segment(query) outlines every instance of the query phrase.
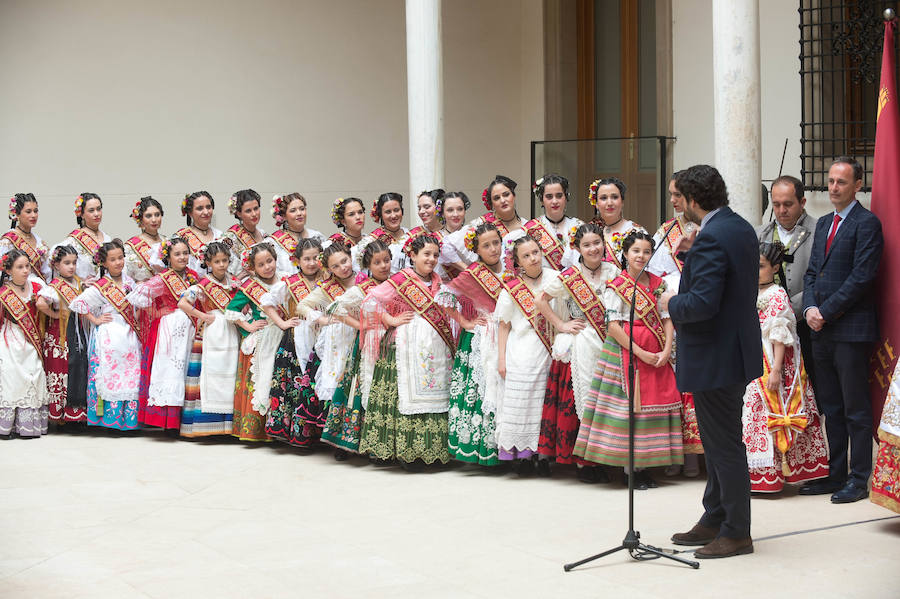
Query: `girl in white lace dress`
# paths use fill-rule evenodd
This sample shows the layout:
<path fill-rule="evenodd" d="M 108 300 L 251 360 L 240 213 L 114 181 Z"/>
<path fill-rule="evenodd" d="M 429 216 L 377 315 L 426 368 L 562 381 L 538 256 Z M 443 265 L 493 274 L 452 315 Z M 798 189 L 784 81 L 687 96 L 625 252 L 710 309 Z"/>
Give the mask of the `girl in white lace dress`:
<path fill-rule="evenodd" d="M 48 432 L 49 398 L 42 358 L 41 339 L 37 324 L 37 310 L 35 301 L 41 285 L 28 279 L 32 267 L 26 254 L 13 248 L 2 259 L 3 272 L 0 276 L 0 352 L 0 435 L 9 435 L 14 429 L 20 437 L 38 437 Z"/>

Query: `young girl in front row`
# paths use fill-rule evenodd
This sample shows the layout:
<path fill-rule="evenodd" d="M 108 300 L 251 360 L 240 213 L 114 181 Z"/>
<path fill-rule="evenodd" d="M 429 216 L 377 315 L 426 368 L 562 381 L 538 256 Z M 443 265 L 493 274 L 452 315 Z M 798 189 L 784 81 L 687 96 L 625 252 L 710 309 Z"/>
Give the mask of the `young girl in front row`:
<path fill-rule="evenodd" d="M 348 452 L 358 453 L 364 411 L 363 390 L 370 387 L 374 362 L 361 359 L 361 333 L 357 332 L 351 353 L 347 356 L 343 369 L 343 373 L 332 396 L 321 438 L 323 442 L 335 447 L 335 460 L 346 460 Z M 381 241 L 375 240 L 364 247 L 359 266 L 369 274 L 337 299 L 328 307 L 327 312 L 334 318 L 359 331 L 361 327 L 360 322 L 361 305 L 370 290 L 389 279 L 392 258 L 389 246 Z"/>
<path fill-rule="evenodd" d="M 467 231 L 464 241 L 467 250 L 479 257 L 441 290 L 439 301 L 453 307 L 465 330 L 461 331 L 451 376 L 451 394 L 448 414 L 449 428 L 449 452 L 455 460 L 487 466 L 499 464 L 496 434 L 496 414 L 502 381 L 497 372 L 498 323 L 494 316 L 497 299 L 503 289 L 502 276 L 503 272 L 501 235 L 496 226 L 490 223 L 483 223 Z"/>
<path fill-rule="evenodd" d="M 618 268 L 604 259 L 605 247 L 602 229 L 598 224 L 590 223 L 574 227 L 569 235 L 572 248 L 578 251 L 579 258 L 575 265 L 564 270 L 545 286 L 543 294 L 536 298 L 536 305 L 557 331 L 542 416 L 539 454 L 552 459 L 558 464 L 570 464 L 577 461 L 572 455 L 593 374 L 606 337 L 605 309 L 602 298 L 607 282 L 618 276 Z M 601 466 L 586 466 L 579 460 L 578 477 L 584 482 L 607 482 L 606 474 Z M 567 306 L 562 319 L 550 309 L 549 301 L 553 298 Z M 538 465 L 549 466 L 548 462 L 542 460 Z"/>
<path fill-rule="evenodd" d="M 775 493 L 781 491 L 785 483 L 800 483 L 828 476 L 828 458 L 821 422 L 812 390 L 805 371 L 796 330 L 796 320 L 788 295 L 784 288 L 774 283 L 776 274 L 781 274 L 780 280 L 785 280 L 782 268 L 785 252 L 782 243 L 762 242 L 760 248 L 758 309 L 764 354 L 764 375 L 750 382 L 745 392 L 742 418 L 744 443 L 746 447 L 752 492 Z"/>
<path fill-rule="evenodd" d="M 377 315 L 388 330 L 376 347 L 367 340 L 362 352 L 378 353 L 366 415 L 361 432 L 360 453 L 367 453 L 379 460 L 398 459 L 407 469 L 418 469 L 421 463 L 449 462 L 447 409 L 448 411 L 450 375 L 456 343 L 456 326 L 434 299 L 440 287 L 440 278 L 434 271 L 440 252 L 440 242 L 428 233 L 408 238 L 402 250 L 413 263 L 373 289 L 363 305 L 362 321 L 365 326 Z"/>
<path fill-rule="evenodd" d="M 49 399 L 42 357 L 42 344 L 37 322 L 36 294 L 42 288 L 40 283 L 30 281 L 31 264 L 27 255 L 21 250 L 11 249 L 2 258 L 3 273 L 0 277 L 0 335 L 4 341 L 0 345 L 0 435 L 11 435 L 13 429 L 22 438 L 38 437 L 48 432 L 48 405 Z"/>
<path fill-rule="evenodd" d="M 627 467 L 629 426 L 628 373 L 629 321 L 632 297 L 636 292 L 633 340 L 635 363 L 635 473 L 626 472 L 626 476 L 634 474 L 635 489 L 646 489 L 658 486 L 644 468 L 682 463 L 681 397 L 676 387 L 674 371 L 669 361 L 674 335 L 674 328 L 667 312 L 658 310 L 658 299 L 665 291 L 665 284 L 660 277 L 646 272 L 635 280 L 653 253 L 653 239 L 647 232 L 635 231 L 628 234 L 622 242 L 623 261 L 626 269 L 608 284 L 602 298 L 607 314 L 608 332 L 594 372 L 574 450 L 575 456 L 595 463 Z"/>
<path fill-rule="evenodd" d="M 188 268 L 191 250 L 187 241 L 178 236 L 161 242 L 159 252 L 160 258 L 166 269 L 137 287 L 127 298 L 135 307 L 144 310 L 149 327 L 144 338 L 144 351 L 141 370 L 140 403 L 139 420 L 141 424 L 179 431 L 181 424 L 181 410 L 184 404 L 187 365 L 195 332 L 194 323 L 178 307 L 178 303 L 189 287 L 197 283 L 197 273 Z"/>
<path fill-rule="evenodd" d="M 274 358 L 281 336 L 281 330 L 274 326 L 264 333 L 268 323 L 262 311 L 261 298 L 277 281 L 276 251 L 270 244 L 264 241 L 253 246 L 242 254 L 242 267 L 252 274 L 240 284 L 239 289 L 226 308 L 225 318 L 239 327 L 243 339 L 238 364 L 235 386 L 232 435 L 246 441 L 266 441 L 265 424 L 265 414 L 268 409 L 268 403 L 263 407 L 262 401 L 268 402 L 270 384 Z M 264 379 L 260 372 L 267 369 L 269 378 Z"/>
<path fill-rule="evenodd" d="M 224 318 L 224 311 L 237 290 L 237 280 L 229 274 L 231 250 L 224 242 L 214 241 L 206 246 L 203 263 L 208 274 L 186 290 L 177 306 L 197 323 L 186 374 L 184 405 L 181 418 L 180 436 L 197 437 L 231 434 L 235 379 L 237 367 L 240 336 L 234 326 Z"/>
<path fill-rule="evenodd" d="M 141 367 L 141 345 L 138 337 L 139 325 L 133 309 L 126 298 L 135 281 L 123 273 L 125 264 L 124 247 L 121 240 L 115 239 L 100 246 L 94 257 L 95 265 L 99 267 L 100 278 L 87 288 L 69 304 L 70 311 L 83 314 L 92 325 L 88 345 L 87 417 L 89 425 L 122 430 L 132 430 L 140 428 L 138 421 L 138 402 Z"/>
<path fill-rule="evenodd" d="M 50 400 L 50 420 L 60 424 L 86 421 L 87 364 L 87 335 L 80 316 L 70 314 L 69 304 L 82 292 L 82 283 L 75 274 L 77 253 L 71 246 L 56 246 L 50 261 L 51 267 L 57 275 L 38 293 L 37 308 L 50 318 L 44 338 L 44 363 Z"/>
<path fill-rule="evenodd" d="M 317 288 L 321 269 L 319 258 L 322 248 L 320 241 L 314 238 L 300 239 L 294 251 L 294 262 L 300 268 L 298 273 L 284 277 L 262 296 L 262 308 L 266 315 L 283 333 L 274 360 L 269 409 L 266 415 L 266 433 L 271 437 L 299 447 L 308 447 L 314 438 L 312 430 L 293 416 L 299 404 L 315 394 L 311 381 L 319 360 L 310 360 L 315 340 L 310 325 L 296 316 L 298 304 Z M 285 315 L 292 316 L 288 320 Z M 311 365 L 311 371 L 306 370 Z"/>
<path fill-rule="evenodd" d="M 557 274 L 555 270 L 542 268 L 543 255 L 537 242 L 529 235 L 523 232 L 513 234 L 512 248 L 508 252 L 519 275 L 506 278 L 504 288 L 497 301 L 495 316 L 499 320 L 498 371 L 504 382 L 498 414 L 499 423 L 497 433 L 500 460 L 516 460 L 516 472 L 521 476 L 532 473 L 540 439 L 542 408 L 545 398 L 553 341 L 553 331 L 545 317 L 537 310 L 534 297 L 542 294 L 544 288 Z M 542 475 L 550 471 L 542 464 Z M 554 310 L 557 302 L 553 301 Z"/>

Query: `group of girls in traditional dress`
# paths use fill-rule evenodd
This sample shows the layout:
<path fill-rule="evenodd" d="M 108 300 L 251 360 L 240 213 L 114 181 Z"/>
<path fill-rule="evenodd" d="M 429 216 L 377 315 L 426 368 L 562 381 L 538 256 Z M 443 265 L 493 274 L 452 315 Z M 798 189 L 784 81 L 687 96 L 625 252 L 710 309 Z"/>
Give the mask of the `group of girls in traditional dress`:
<path fill-rule="evenodd" d="M 39 207 L 33 194 L 17 194 L 8 204 L 12 228 L 0 239 L 3 273 L 0 277 L 0 434 L 28 438 L 45 434 L 51 421 L 68 431 L 79 423 L 120 430 L 155 428 L 186 437 L 229 435 L 245 441 L 279 441 L 308 451 L 321 443 L 331 446 L 338 461 L 360 453 L 379 463 L 396 461 L 411 470 L 454 460 L 492 467 L 506 462 L 519 474 L 550 475 L 555 465 L 573 464 L 584 482 L 608 482 L 607 466 L 623 468 L 639 490 L 657 486 L 648 469 L 666 466 L 673 475 L 688 456 L 703 452 L 690 395 L 677 392 L 674 374 L 676 338 L 673 324 L 658 302 L 667 287 L 676 287 L 682 262 L 670 250 L 690 225 L 678 214 L 654 236 L 623 216 L 626 185 L 616 178 L 597 179 L 588 191 L 597 218 L 587 223 L 566 215 L 570 198 L 567 179 L 548 173 L 531 188 L 545 214 L 526 222 L 516 211 L 516 182 L 498 174 L 481 194 L 487 214 L 465 223 L 470 201 L 464 192 L 424 191 L 415 200 L 421 226 L 405 229 L 403 196 L 392 192 L 379 195 L 369 211 L 378 228 L 365 234 L 366 207 L 359 197 L 335 200 L 330 214 L 337 231 L 329 237 L 307 227 L 307 201 L 299 192 L 276 196 L 271 206 L 277 230 L 268 235 L 258 227 L 262 200 L 253 189 L 238 190 L 226 204 L 237 222 L 223 233 L 211 226 L 216 202 L 206 190 L 187 195 L 180 206 L 187 225 L 168 238 L 160 234 L 165 211 L 153 197 L 140 198 L 130 213 L 140 232 L 124 243 L 101 232 L 103 202 L 97 194 L 83 193 L 74 203 L 78 228 L 50 249 L 35 234 Z M 763 279 L 778 269 L 784 249 L 761 246 L 760 310 L 767 374 L 747 387 L 744 425 L 754 490 L 770 491 L 827 473 L 821 426 L 799 352 L 787 294 Z M 635 471 L 628 471 L 629 390 L 634 391 Z"/>

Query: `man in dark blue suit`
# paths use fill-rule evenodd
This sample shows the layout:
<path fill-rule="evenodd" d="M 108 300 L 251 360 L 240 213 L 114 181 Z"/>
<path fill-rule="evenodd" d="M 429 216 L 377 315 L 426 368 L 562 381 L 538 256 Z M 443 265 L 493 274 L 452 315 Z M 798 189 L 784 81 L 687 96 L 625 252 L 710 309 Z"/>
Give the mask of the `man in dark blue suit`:
<path fill-rule="evenodd" d="M 881 223 L 877 217 L 857 202 L 855 198 L 863 183 L 861 165 L 852 158 L 840 156 L 830 167 L 828 177 L 829 196 L 834 208 L 833 212 L 819 219 L 815 231 L 809 264 L 804 279 L 804 316 L 812 332 L 812 350 L 817 376 L 817 399 L 824 416 L 829 448 L 829 478 L 801 487 L 800 494 L 830 494 L 832 503 L 850 503 L 868 497 L 867 483 L 872 470 L 872 415 L 868 382 L 868 365 L 873 343 L 879 340 L 875 300 L 871 292 L 877 273 L 884 245 Z"/>
<path fill-rule="evenodd" d="M 675 178 L 675 186 L 685 198 L 685 217 L 701 226 L 694 240 L 685 239 L 677 249 L 687 248 L 679 291 L 676 296 L 663 296 L 662 310 L 667 307 L 677 331 L 676 379 L 680 392 L 693 392 L 699 429 L 707 462 L 708 479 L 703 498 L 704 514 L 690 532 L 675 534 L 672 539 L 675 544 L 701 546 L 694 554 L 699 558 L 720 558 L 754 552 L 750 531 L 750 483 L 741 420 L 744 391 L 748 382 L 762 375 L 763 363 L 760 326 L 756 306 L 758 291 L 759 249 L 755 231 L 749 223 L 729 208 L 726 186 L 717 170 L 707 165 L 697 165 L 683 171 Z"/>

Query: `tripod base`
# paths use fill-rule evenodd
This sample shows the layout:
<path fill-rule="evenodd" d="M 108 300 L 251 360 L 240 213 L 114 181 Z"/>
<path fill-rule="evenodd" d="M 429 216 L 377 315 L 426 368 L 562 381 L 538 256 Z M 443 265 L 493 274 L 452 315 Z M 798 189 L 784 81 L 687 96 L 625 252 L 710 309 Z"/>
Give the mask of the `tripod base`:
<path fill-rule="evenodd" d="M 618 552 L 622 550 L 627 550 L 632 558 L 639 561 L 643 561 L 651 559 L 657 559 L 661 557 L 675 561 L 689 566 L 698 570 L 700 566 L 699 562 L 666 553 L 657 548 L 642 544 L 640 541 L 640 534 L 633 530 L 629 530 L 621 545 L 603 552 L 569 564 L 564 565 L 564 571 L 568 572 L 575 568 L 590 562 Z"/>

